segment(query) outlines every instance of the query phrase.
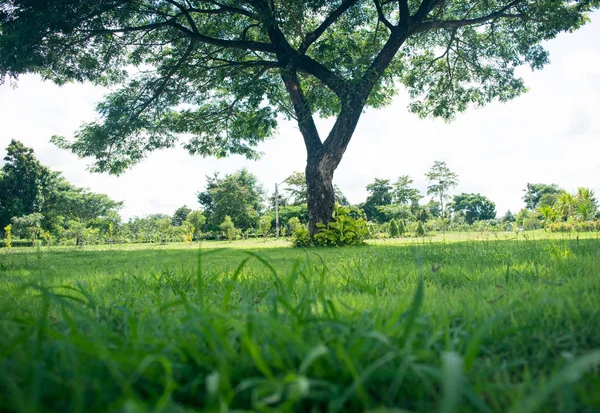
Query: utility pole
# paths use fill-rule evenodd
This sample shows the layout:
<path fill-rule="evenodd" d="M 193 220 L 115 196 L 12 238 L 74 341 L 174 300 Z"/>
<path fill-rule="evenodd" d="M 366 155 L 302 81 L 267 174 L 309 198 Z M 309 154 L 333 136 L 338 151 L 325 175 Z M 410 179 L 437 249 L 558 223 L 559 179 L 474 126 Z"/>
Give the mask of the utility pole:
<path fill-rule="evenodd" d="M 531 188 L 530 183 L 527 183 L 527 190 L 529 198 L 530 204 L 530 208 L 532 211 L 534 210 L 532 198 Z"/>
<path fill-rule="evenodd" d="M 275 187 L 275 212 L 276 218 L 275 216 L 276 230 L 276 240 L 280 239 L 279 238 L 279 220 L 278 201 L 278 185 L 276 182 Z"/>
<path fill-rule="evenodd" d="M 275 184 L 275 210 L 276 236 L 276 240 L 280 239 L 279 238 L 280 229 L 279 216 L 278 193 L 278 186 L 285 182 L 285 180 L 283 181 Z"/>

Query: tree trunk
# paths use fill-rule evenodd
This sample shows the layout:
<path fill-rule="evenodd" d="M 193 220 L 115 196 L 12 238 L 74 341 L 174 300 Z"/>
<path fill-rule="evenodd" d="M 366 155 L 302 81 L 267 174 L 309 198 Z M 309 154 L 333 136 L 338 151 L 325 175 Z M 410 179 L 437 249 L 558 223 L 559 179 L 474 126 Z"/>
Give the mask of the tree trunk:
<path fill-rule="evenodd" d="M 332 181 L 334 172 L 338 163 L 328 161 L 329 157 L 325 156 L 317 159 L 308 159 L 306 170 L 307 193 L 307 197 L 309 220 L 309 231 L 312 238 L 319 230 L 316 223 L 321 223 L 326 224 L 332 220 L 332 216 L 335 199 L 334 189 Z"/>

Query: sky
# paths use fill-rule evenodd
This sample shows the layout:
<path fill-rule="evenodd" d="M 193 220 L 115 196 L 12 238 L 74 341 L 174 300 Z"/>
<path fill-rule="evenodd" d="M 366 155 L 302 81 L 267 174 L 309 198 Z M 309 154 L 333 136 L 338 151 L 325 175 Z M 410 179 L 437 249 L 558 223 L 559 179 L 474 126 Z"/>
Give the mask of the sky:
<path fill-rule="evenodd" d="M 362 202 L 367 198 L 366 186 L 377 178 L 394 180 L 401 175 L 411 175 L 416 187 L 425 193 L 427 184 L 424 176 L 435 160 L 445 161 L 451 170 L 459 174 L 459 184 L 452 193 L 480 193 L 495 201 L 499 217 L 509 209 L 515 212 L 525 206 L 521 199 L 526 183 L 555 183 L 572 193 L 579 186 L 590 187 L 600 196 L 600 11 L 592 14 L 592 22 L 574 33 L 563 34 L 544 45 L 550 52 L 551 63 L 540 72 L 521 67 L 518 72 L 525 80 L 530 92 L 507 103 L 492 103 L 483 108 L 469 110 L 448 124 L 440 120 L 421 119 L 407 111 L 409 97 L 401 89 L 389 107 L 379 110 L 367 110 L 363 115 L 342 161 L 333 179 L 352 203 Z M 180 147 L 157 152 L 119 177 L 87 172 L 89 162 L 57 148 L 49 142 L 52 135 L 61 135 L 70 138 L 83 123 L 96 119 L 95 105 L 101 100 L 106 91 L 88 84 L 70 84 L 60 87 L 31 74 L 19 78 L 18 83 L 0 85 L 0 145 L 3 154 L 11 139 L 16 139 L 33 148 L 41 163 L 60 172 L 72 183 L 126 202 L 120 214 L 124 219 L 155 213 L 171 214 L 184 203 L 194 209 L 199 208 L 196 194 L 204 189 L 207 175 L 231 173 L 245 166 L 255 174 L 268 192 L 293 172 L 304 170 L 306 156 L 300 131 L 293 122 L 281 121 L 278 136 L 258 146 L 264 155 L 259 161 L 250 161 L 238 156 L 220 160 L 190 155 Z M 317 122 L 323 136 L 334 121 L 326 120 Z"/>

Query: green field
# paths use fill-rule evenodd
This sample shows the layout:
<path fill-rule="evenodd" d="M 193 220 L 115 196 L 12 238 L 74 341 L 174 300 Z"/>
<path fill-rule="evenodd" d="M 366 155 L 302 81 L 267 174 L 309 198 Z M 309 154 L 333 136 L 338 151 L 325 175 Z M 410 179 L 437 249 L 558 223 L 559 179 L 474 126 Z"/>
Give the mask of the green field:
<path fill-rule="evenodd" d="M 191 412 L 195 411 L 400 412 L 600 412 L 600 240 L 596 234 L 585 237 L 510 233 L 492 236 L 447 234 L 423 240 L 379 241 L 361 248 L 292 250 L 284 241 L 203 243 L 202 249 L 190 245 L 17 249 L 0 251 L 0 412 Z"/>

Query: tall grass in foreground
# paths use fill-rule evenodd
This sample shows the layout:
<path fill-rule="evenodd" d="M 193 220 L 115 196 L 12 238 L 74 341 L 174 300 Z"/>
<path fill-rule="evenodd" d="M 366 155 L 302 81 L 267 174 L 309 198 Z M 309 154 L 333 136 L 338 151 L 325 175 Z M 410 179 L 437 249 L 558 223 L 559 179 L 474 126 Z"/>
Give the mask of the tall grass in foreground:
<path fill-rule="evenodd" d="M 301 251 L 288 249 L 234 250 L 168 250 L 44 252 L 0 255 L 0 412 L 72 412 L 313 411 L 350 412 L 354 411 L 483 412 L 599 412 L 600 404 L 600 241 L 592 240 L 488 241 Z"/>

